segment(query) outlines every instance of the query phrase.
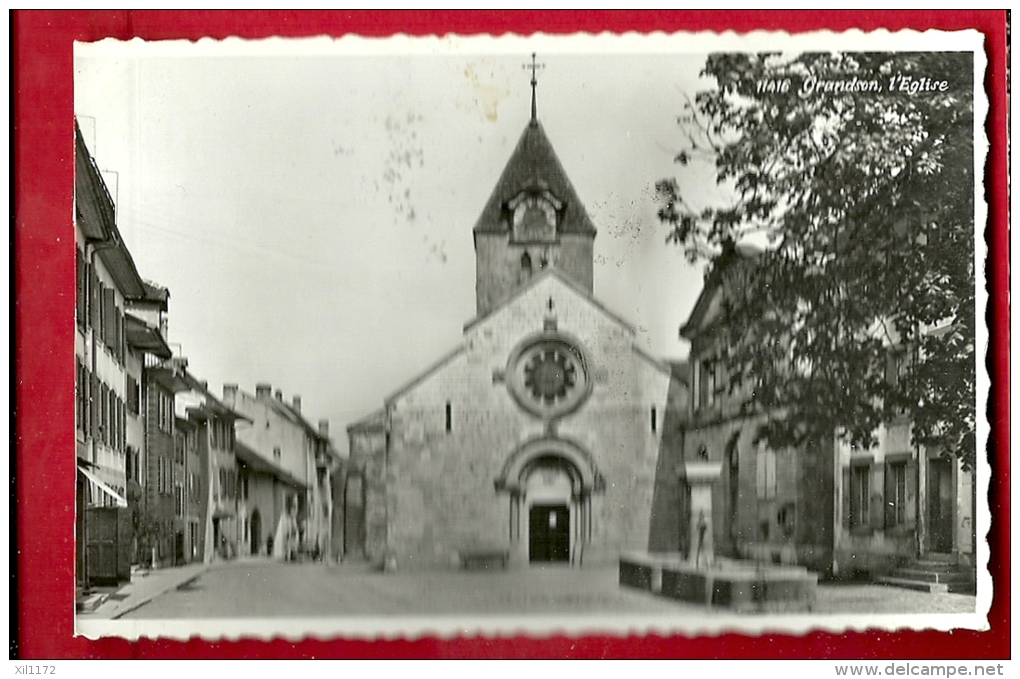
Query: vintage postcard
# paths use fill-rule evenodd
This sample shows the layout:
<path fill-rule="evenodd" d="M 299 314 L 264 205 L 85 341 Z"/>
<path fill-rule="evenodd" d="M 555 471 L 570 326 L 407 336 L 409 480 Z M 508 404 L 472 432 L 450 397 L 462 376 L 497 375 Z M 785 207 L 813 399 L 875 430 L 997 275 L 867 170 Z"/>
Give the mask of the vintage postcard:
<path fill-rule="evenodd" d="M 509 634 L 685 634 L 985 628 L 993 587 L 988 572 L 987 348 L 983 170 L 987 149 L 984 45 L 979 32 L 859 32 L 308 39 L 77 43 L 74 52 L 77 281 L 77 384 L 76 631 L 84 636 L 327 639 Z"/>

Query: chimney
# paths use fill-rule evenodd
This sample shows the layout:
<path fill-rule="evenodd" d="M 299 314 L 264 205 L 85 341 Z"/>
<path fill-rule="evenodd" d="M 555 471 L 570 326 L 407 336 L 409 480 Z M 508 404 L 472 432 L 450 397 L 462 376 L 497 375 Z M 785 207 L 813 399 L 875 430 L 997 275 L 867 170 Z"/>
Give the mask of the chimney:
<path fill-rule="evenodd" d="M 279 401 L 283 401 L 283 394 L 282 390 L 278 389 L 277 389 L 275 393 L 276 399 Z"/>
<path fill-rule="evenodd" d="M 260 383 L 256 385 L 256 395 L 257 399 L 264 400 L 271 398 L 272 386 L 268 383 Z"/>
<path fill-rule="evenodd" d="M 329 419 L 320 419 L 318 422 L 318 430 L 321 437 L 329 439 Z"/>
<path fill-rule="evenodd" d="M 300 395 L 294 395 L 292 398 L 293 409 L 300 415 L 301 411 L 302 400 Z"/>
<path fill-rule="evenodd" d="M 238 385 L 235 383 L 225 383 L 223 386 L 223 397 L 225 401 L 235 402 L 238 390 Z"/>

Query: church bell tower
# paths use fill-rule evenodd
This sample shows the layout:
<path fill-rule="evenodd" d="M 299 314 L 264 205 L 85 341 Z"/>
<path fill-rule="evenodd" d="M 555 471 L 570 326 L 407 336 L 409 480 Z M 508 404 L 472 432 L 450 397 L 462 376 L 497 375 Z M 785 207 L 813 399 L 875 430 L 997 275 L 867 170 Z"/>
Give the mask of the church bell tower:
<path fill-rule="evenodd" d="M 593 244 L 596 230 L 569 180 L 537 118 L 535 63 L 528 65 L 532 70 L 532 105 L 531 118 L 474 227 L 474 242 L 476 254 L 476 284 L 477 314 L 482 315 L 497 306 L 544 269 L 554 267 L 591 295 L 593 285 Z"/>

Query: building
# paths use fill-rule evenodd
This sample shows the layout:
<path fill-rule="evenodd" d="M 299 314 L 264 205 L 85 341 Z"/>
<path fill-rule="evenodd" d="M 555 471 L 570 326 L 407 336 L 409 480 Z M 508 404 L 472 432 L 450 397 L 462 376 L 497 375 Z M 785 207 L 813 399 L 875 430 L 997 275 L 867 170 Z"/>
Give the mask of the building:
<path fill-rule="evenodd" d="M 133 563 L 160 566 L 172 565 L 173 517 L 172 499 L 164 496 L 169 496 L 170 462 L 164 458 L 171 458 L 173 423 L 167 421 L 167 413 L 172 421 L 174 389 L 184 388 L 183 383 L 173 381 L 173 373 L 165 377 L 159 368 L 171 359 L 172 353 L 165 340 L 165 314 L 169 295 L 166 290 L 145 282 L 145 296 L 129 301 L 128 312 L 125 316 L 125 331 L 128 348 L 127 407 L 128 446 L 127 451 L 128 500 L 131 505 L 134 540 Z"/>
<path fill-rule="evenodd" d="M 328 421 L 320 420 L 318 427 L 311 425 L 302 414 L 300 396 L 294 396 L 290 403 L 284 401 L 282 391 L 273 392 L 271 384 L 258 384 L 253 395 L 233 384 L 223 386 L 223 402 L 246 417 L 251 424 L 238 426 L 235 453 L 239 468 L 242 493 L 239 509 L 248 528 L 241 547 L 247 554 L 271 555 L 278 525 L 290 505 L 294 505 L 301 535 L 299 548 L 310 556 L 323 557 L 333 554 L 333 477 L 340 467 L 340 458 L 329 438 Z"/>
<path fill-rule="evenodd" d="M 175 456 L 184 462 L 175 469 L 175 483 L 183 485 L 182 509 L 179 517 L 175 517 L 175 530 L 181 534 L 183 553 L 178 563 L 204 562 L 203 522 L 206 506 L 205 494 L 209 485 L 199 452 L 198 438 L 200 430 L 196 422 L 175 415 Z M 183 466 L 183 476 L 176 475 Z"/>
<path fill-rule="evenodd" d="M 129 300 L 145 298 L 146 289 L 118 229 L 113 201 L 76 123 L 75 138 L 76 331 L 75 336 L 76 388 L 76 582 L 81 589 L 97 582 L 114 582 L 129 579 L 133 539 L 127 497 L 128 474 L 127 407 L 129 400 L 129 371 L 135 380 L 139 372 L 127 344 L 125 312 Z"/>
<path fill-rule="evenodd" d="M 165 340 L 169 294 L 165 288 L 145 282 L 145 297 L 129 301 L 129 313 L 125 316 L 127 341 L 134 359 L 130 365 L 141 368 L 140 375 L 130 370 L 128 380 L 129 471 L 133 477 L 130 482 L 135 544 L 134 562 L 154 567 L 166 567 L 184 562 L 184 545 L 179 511 L 182 507 L 179 484 L 184 475 L 184 461 L 176 449 L 174 407 L 175 393 L 189 388 L 183 377 L 184 361 L 174 358 Z"/>
<path fill-rule="evenodd" d="M 876 433 L 878 444 L 870 449 L 853 449 L 834 435 L 793 448 L 774 451 L 756 437 L 768 414 L 746 415 L 740 408 L 744 395 L 729 388 L 727 365 L 726 269 L 756 265 L 752 251 L 738 251 L 729 264 L 714 269 L 680 335 L 691 342 L 687 381 L 690 385 L 689 411 L 682 424 L 681 444 L 671 450 L 673 469 L 684 459 L 704 458 L 722 463 L 722 479 L 714 488 L 712 527 L 717 552 L 734 557 L 799 564 L 833 576 L 882 576 L 913 560 L 949 556 L 964 566 L 973 567 L 972 505 L 974 496 L 970 476 L 959 464 L 911 444 L 909 414 L 880 426 Z M 650 547 L 653 551 L 668 551 L 665 530 L 651 536 Z M 664 485 L 656 490 L 664 498 L 677 491 Z M 890 346 L 890 356 L 897 356 L 897 348 Z"/>
<path fill-rule="evenodd" d="M 178 392 L 174 410 L 179 418 L 187 420 L 183 451 L 185 464 L 190 474 L 189 483 L 194 483 L 194 494 L 181 505 L 187 507 L 188 533 L 185 542 L 190 542 L 192 559 L 210 563 L 218 559 L 233 559 L 242 553 L 249 528 L 246 517 L 238 511 L 243 499 L 235 451 L 236 435 L 235 428 L 238 422 L 250 420 L 211 394 L 207 382 L 198 380 L 186 369 L 182 375 L 190 390 Z M 191 517 L 197 507 L 197 522 Z M 200 497 L 198 502 L 192 501 L 195 494 Z M 181 515 L 181 525 L 186 516 Z M 191 530 L 197 523 L 197 530 Z"/>
<path fill-rule="evenodd" d="M 621 550 L 646 547 L 650 528 L 654 478 L 672 371 L 639 348 L 634 327 L 593 297 L 593 250 L 596 230 L 533 110 L 532 115 L 473 229 L 476 257 L 476 316 L 464 325 L 462 342 L 385 400 L 383 409 L 349 428 L 350 454 L 344 487 L 345 551 L 397 568 L 450 567 L 475 550 L 506 552 L 512 564 L 582 564 L 615 559 Z"/>

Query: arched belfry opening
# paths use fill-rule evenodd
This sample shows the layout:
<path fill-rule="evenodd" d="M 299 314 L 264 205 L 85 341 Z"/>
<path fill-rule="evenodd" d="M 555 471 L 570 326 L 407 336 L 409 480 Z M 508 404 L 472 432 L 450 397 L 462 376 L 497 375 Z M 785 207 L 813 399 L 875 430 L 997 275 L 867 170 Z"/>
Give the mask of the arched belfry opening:
<path fill-rule="evenodd" d="M 541 438 L 527 442 L 511 454 L 496 482 L 496 489 L 506 493 L 510 508 L 509 540 L 513 548 L 522 559 L 534 565 L 562 563 L 581 565 L 585 547 L 592 539 L 592 496 L 604 489 L 604 482 L 588 453 L 575 442 L 557 438 Z"/>

